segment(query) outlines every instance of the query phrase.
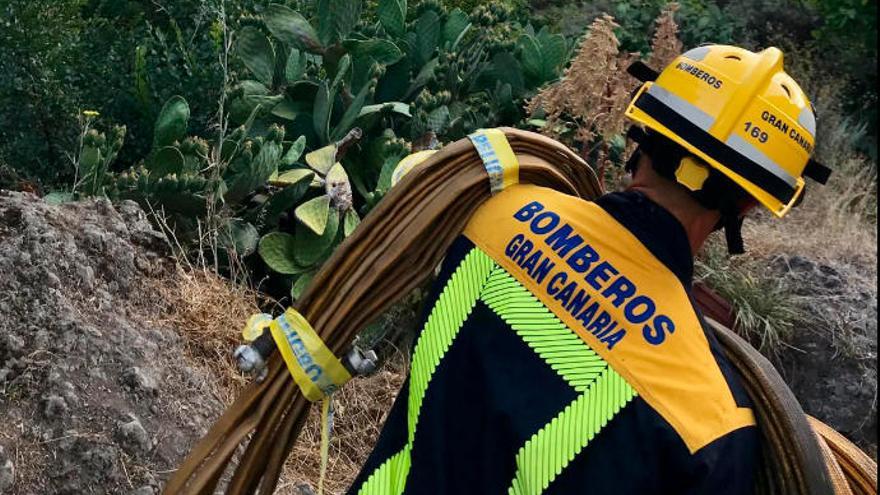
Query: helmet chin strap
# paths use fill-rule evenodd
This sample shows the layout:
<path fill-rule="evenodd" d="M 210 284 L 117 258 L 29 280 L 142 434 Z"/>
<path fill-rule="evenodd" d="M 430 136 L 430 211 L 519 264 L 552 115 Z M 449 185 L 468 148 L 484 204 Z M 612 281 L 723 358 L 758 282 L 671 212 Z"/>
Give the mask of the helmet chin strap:
<path fill-rule="evenodd" d="M 719 223 L 719 228 L 724 228 L 725 237 L 729 255 L 745 254 L 744 243 L 742 236 L 742 228 L 745 217 L 741 216 L 735 211 L 730 213 L 723 213 Z"/>

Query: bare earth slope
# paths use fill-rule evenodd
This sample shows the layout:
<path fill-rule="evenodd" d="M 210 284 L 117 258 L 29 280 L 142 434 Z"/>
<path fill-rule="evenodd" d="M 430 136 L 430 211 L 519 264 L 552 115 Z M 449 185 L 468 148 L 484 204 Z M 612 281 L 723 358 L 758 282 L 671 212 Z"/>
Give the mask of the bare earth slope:
<path fill-rule="evenodd" d="M 29 194 L 0 191 L 0 446 L 0 493 L 33 494 L 60 493 L 153 493 L 223 406 L 210 394 L 210 376 L 185 364 L 180 336 L 171 331 L 143 325 L 158 307 L 154 295 L 145 290 L 142 282 L 169 269 L 164 257 L 164 238 L 152 229 L 140 207 L 128 201 L 115 207 L 103 199 L 53 206 Z"/>

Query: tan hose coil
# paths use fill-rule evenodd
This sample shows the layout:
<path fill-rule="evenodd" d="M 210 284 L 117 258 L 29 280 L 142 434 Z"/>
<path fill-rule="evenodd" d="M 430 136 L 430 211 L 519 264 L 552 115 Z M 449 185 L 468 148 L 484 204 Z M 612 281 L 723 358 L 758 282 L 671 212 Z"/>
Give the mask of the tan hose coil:
<path fill-rule="evenodd" d="M 741 375 L 745 386 L 755 405 L 755 412 L 762 439 L 763 459 L 758 491 L 763 494 L 793 494 L 830 495 L 834 493 L 832 481 L 826 468 L 821 448 L 800 405 L 780 375 L 766 358 L 735 333 L 706 317 L 728 358 Z"/>
<path fill-rule="evenodd" d="M 348 349 L 355 334 L 396 301 L 426 280 L 475 210 L 490 197 L 486 169 L 469 140 L 463 139 L 443 148 L 405 176 L 386 196 L 323 266 L 295 307 L 309 320 L 330 349 L 339 356 Z M 277 353 L 270 358 L 268 374 L 262 382 L 249 385 L 194 448 L 165 487 L 165 494 L 213 494 L 230 465 L 234 468 L 224 491 L 229 494 L 273 493 L 283 465 L 303 425 L 310 403 L 298 392 Z M 764 441 L 765 459 L 759 486 L 759 493 L 825 495 L 834 493 L 821 448 L 798 404 L 770 363 L 732 332 L 715 323 L 714 328 L 723 347 L 744 378 L 749 392 L 758 405 L 756 412 Z M 575 196 L 593 200 L 601 191 L 593 170 L 566 146 L 535 133 L 503 128 L 520 164 L 519 182 L 548 187 Z M 248 445 L 233 462 L 236 452 L 243 442 Z"/>
<path fill-rule="evenodd" d="M 850 493 L 854 495 L 877 495 L 877 463 L 851 442 L 842 435 L 824 423 L 813 417 L 807 416 L 810 424 L 827 448 L 826 453 L 826 464 L 840 472 L 846 481 L 848 491 L 844 490 L 836 493 L 836 495 L 841 495 Z M 830 459 L 827 453 L 831 454 Z"/>

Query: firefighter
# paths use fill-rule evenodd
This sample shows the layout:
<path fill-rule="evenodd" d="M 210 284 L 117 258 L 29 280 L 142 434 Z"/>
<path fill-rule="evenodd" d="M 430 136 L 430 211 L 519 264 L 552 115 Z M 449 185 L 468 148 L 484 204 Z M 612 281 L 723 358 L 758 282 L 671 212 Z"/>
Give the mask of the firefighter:
<path fill-rule="evenodd" d="M 658 74 L 638 63 L 629 71 L 645 80 L 625 113 L 634 125 L 627 135 L 639 145 L 626 165 L 633 178 L 627 191 L 611 193 L 589 202 L 533 185 L 515 185 L 504 189 L 479 208 L 447 255 L 427 305 L 424 323 L 414 345 L 410 374 L 388 418 L 375 448 L 349 493 L 362 495 L 415 494 L 752 494 L 761 453 L 752 402 L 692 302 L 693 258 L 713 231 L 724 229 L 731 253 L 742 252 L 741 225 L 746 212 L 760 205 L 781 218 L 804 196 L 804 176 L 824 183 L 830 171 L 810 158 L 816 135 L 815 115 L 805 93 L 783 70 L 783 54 L 773 47 L 757 53 L 736 47 L 713 45 L 688 50 Z"/>

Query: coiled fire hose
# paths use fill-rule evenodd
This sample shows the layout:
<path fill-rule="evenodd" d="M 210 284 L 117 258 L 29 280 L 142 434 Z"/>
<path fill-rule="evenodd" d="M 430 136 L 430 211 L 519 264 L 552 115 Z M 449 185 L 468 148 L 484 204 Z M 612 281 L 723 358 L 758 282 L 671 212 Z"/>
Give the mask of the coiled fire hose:
<path fill-rule="evenodd" d="M 464 139 L 448 145 L 415 168 L 396 185 L 322 267 L 294 308 L 309 321 L 332 354 L 342 356 L 349 350 L 356 333 L 402 297 L 423 283 L 442 259 L 447 248 L 462 231 L 473 212 L 491 196 L 486 168 L 470 140 Z M 264 380 L 250 384 L 197 444 L 165 486 L 165 494 L 213 494 L 222 479 L 226 494 L 272 494 L 284 463 L 307 417 L 310 404 L 298 389 L 278 352 L 271 355 Z M 765 405 L 756 410 L 766 449 L 761 493 L 835 494 L 822 452 L 802 410 L 771 365 L 731 331 L 719 328 L 720 340 L 745 378 L 755 402 Z M 501 128 L 520 163 L 519 182 L 547 187 L 586 199 L 597 198 L 601 190 L 594 173 L 584 161 L 562 144 L 533 132 Z M 237 465 L 231 466 L 239 446 L 246 442 L 246 448 L 237 457 Z M 232 466 L 231 478 L 223 478 Z"/>

